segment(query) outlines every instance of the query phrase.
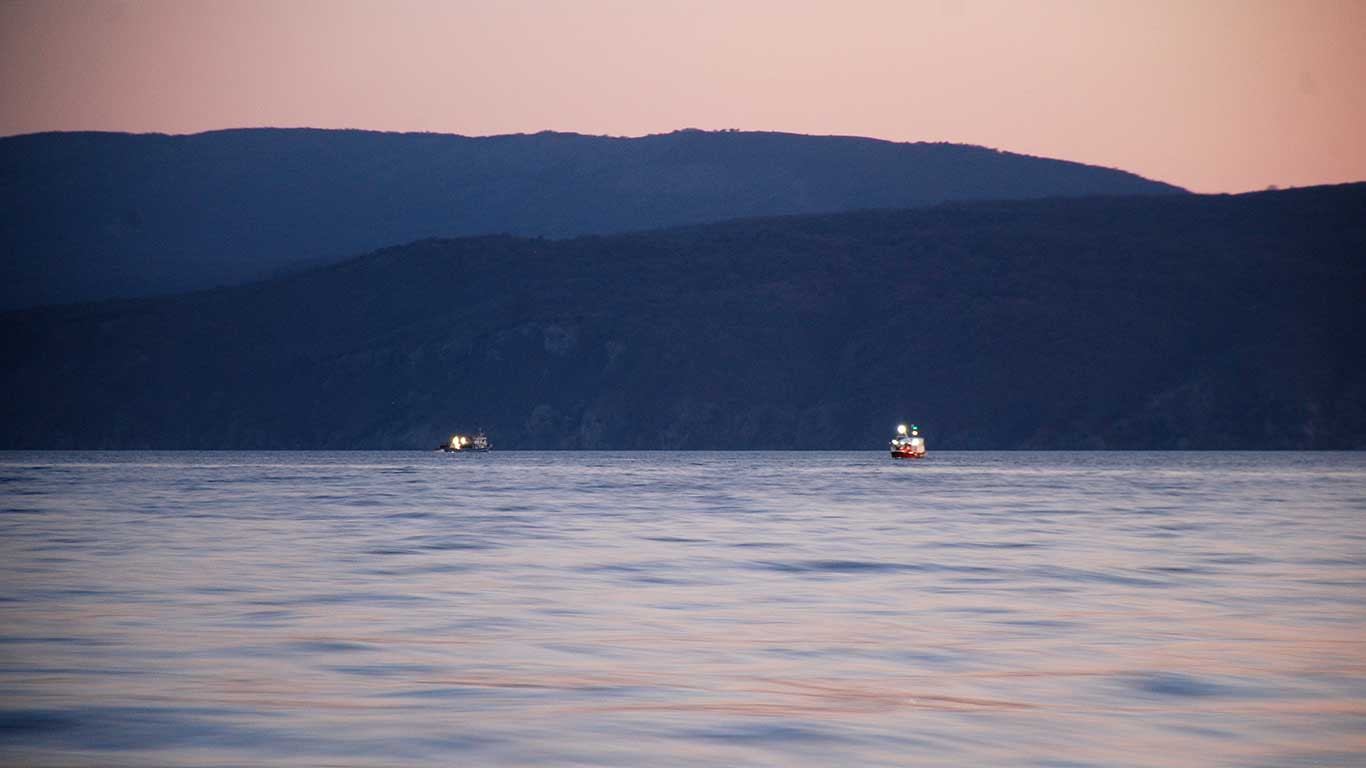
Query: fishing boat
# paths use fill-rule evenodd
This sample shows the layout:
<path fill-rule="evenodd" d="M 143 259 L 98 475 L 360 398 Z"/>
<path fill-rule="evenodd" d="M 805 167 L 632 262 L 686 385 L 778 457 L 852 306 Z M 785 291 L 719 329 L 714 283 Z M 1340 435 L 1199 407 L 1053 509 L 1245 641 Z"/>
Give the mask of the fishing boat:
<path fill-rule="evenodd" d="M 458 453 L 485 452 L 490 450 L 491 446 L 486 435 L 481 431 L 473 435 L 454 434 L 449 441 L 438 446 L 436 450 L 448 453 Z"/>
<path fill-rule="evenodd" d="M 897 435 L 890 441 L 890 454 L 893 458 L 906 459 L 921 459 L 926 457 L 926 447 L 924 438 L 919 435 L 918 426 L 913 424 L 909 428 L 904 424 L 899 424 L 897 428 Z"/>

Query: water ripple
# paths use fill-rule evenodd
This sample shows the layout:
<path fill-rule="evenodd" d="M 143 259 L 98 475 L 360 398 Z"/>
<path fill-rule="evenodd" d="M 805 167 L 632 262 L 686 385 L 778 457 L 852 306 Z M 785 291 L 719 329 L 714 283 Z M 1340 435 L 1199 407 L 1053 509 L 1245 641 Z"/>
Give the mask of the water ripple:
<path fill-rule="evenodd" d="M 490 453 L 453 462 L 432 453 L 138 453 L 0 454 L 0 765 L 448 765 L 879 766 L 1354 766 L 1366 761 L 1366 454 L 937 454 L 922 464 L 898 464 L 877 453 Z"/>

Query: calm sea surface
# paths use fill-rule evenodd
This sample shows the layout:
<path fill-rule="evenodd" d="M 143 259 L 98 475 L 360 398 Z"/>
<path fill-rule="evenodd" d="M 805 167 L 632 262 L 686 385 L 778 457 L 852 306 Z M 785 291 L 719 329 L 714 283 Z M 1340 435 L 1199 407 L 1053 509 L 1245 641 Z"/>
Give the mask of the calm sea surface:
<path fill-rule="evenodd" d="M 1366 455 L 1279 453 L 935 453 L 925 462 L 895 462 L 881 453 L 157 453 L 0 453 L 0 765 L 671 766 L 1366 766 Z"/>

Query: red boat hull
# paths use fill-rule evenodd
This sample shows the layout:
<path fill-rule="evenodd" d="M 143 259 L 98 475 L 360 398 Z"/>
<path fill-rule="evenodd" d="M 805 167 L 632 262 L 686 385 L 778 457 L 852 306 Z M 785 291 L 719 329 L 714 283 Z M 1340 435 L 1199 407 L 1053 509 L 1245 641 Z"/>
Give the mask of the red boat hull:
<path fill-rule="evenodd" d="M 925 452 L 915 452 L 908 448 L 906 449 L 894 449 L 890 451 L 890 457 L 904 459 L 921 459 L 925 457 Z"/>

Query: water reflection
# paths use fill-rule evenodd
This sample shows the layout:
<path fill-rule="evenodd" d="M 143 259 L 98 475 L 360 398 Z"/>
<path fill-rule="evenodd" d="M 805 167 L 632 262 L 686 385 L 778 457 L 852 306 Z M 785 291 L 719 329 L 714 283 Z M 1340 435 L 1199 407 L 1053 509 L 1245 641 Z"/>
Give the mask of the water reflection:
<path fill-rule="evenodd" d="M 913 466 L 872 454 L 638 454 L 8 454 L 0 457 L 0 758 L 10 764 L 203 764 L 982 765 L 1362 765 L 1366 744 L 1366 457 L 1344 454 L 941 454 Z"/>

